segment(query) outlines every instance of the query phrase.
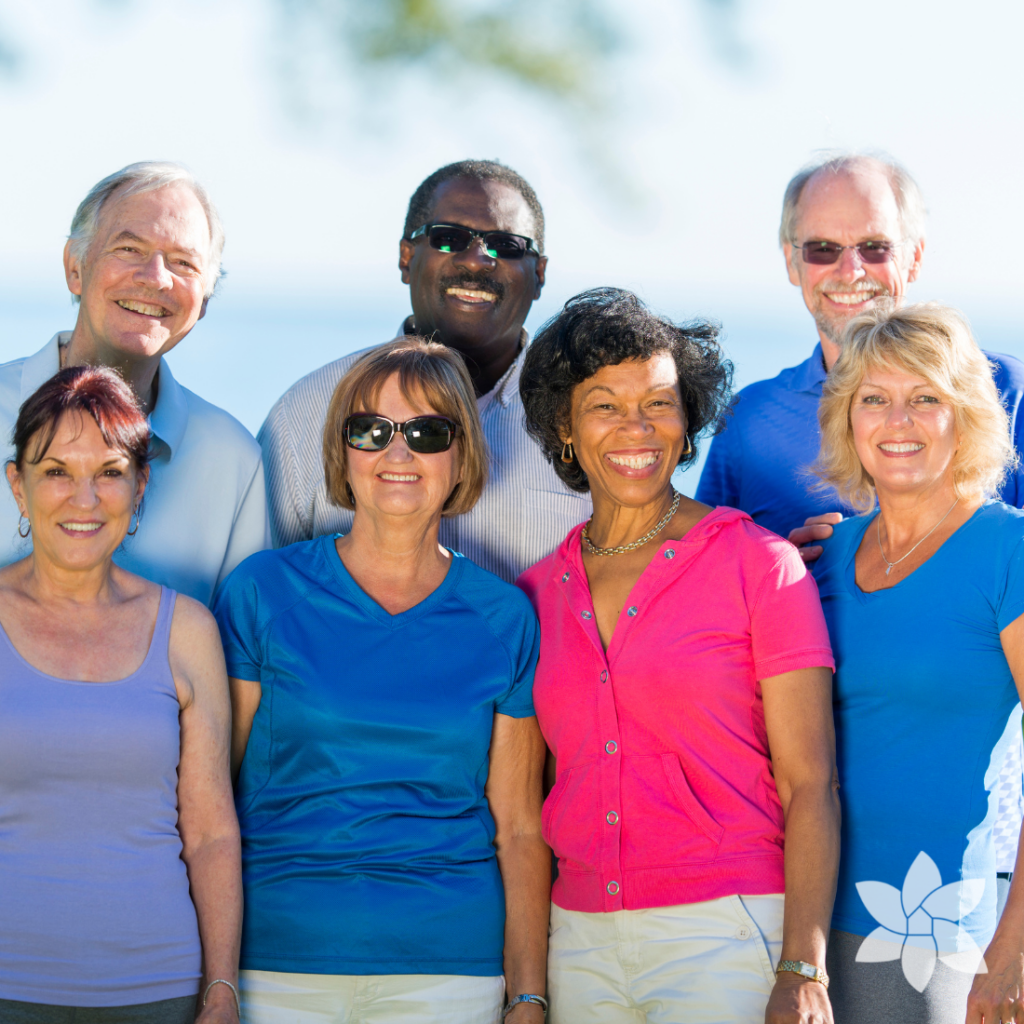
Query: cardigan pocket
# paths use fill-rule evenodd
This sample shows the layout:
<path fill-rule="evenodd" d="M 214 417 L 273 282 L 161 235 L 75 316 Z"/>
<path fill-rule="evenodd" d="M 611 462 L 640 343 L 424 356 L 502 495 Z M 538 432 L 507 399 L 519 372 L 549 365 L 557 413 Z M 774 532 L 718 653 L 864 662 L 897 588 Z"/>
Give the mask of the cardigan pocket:
<path fill-rule="evenodd" d="M 711 816 L 693 793 L 675 753 L 623 757 L 622 788 L 623 824 L 622 848 L 623 860 L 631 867 L 650 867 L 715 860 L 724 830 Z"/>
<path fill-rule="evenodd" d="M 559 774 L 555 784 L 544 803 L 542 814 L 542 837 L 560 861 L 566 861 L 566 866 L 578 871 L 595 872 L 599 866 L 600 834 L 595 824 L 595 815 L 591 810 L 591 794 L 600 781 L 590 778 L 595 762 L 588 762 L 566 770 Z"/>

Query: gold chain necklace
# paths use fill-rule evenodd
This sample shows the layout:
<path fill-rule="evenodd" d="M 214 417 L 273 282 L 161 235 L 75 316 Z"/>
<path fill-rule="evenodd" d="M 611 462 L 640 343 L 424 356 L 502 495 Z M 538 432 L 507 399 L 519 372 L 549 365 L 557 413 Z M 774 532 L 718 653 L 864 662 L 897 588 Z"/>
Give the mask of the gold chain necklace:
<path fill-rule="evenodd" d="M 883 559 L 886 563 L 887 567 L 885 575 L 888 576 L 892 568 L 897 565 L 905 559 L 933 533 L 942 523 L 959 503 L 959 497 L 953 504 L 935 526 L 910 549 L 905 555 L 891 563 L 887 558 L 881 541 L 880 532 L 880 526 L 881 516 L 879 512 L 876 522 L 876 534 L 881 554 Z"/>
<path fill-rule="evenodd" d="M 668 511 L 662 519 L 647 533 L 634 542 L 610 548 L 600 548 L 593 544 L 589 537 L 588 531 L 592 518 L 588 521 L 581 534 L 582 539 L 585 543 L 590 554 L 602 556 L 624 553 L 641 547 L 657 536 L 671 520 L 678 509 L 682 495 L 673 489 L 674 499 Z"/>

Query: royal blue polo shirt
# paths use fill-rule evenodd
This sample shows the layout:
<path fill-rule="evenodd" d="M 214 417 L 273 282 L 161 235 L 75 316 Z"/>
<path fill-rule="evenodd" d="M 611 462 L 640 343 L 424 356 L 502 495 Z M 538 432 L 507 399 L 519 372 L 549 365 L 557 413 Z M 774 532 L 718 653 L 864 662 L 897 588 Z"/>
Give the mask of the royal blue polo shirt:
<path fill-rule="evenodd" d="M 808 470 L 818 456 L 820 437 L 817 414 L 826 373 L 820 343 L 809 359 L 797 366 L 783 370 L 777 377 L 751 384 L 739 392 L 725 418 L 724 430 L 713 439 L 696 493 L 696 499 L 714 507 L 725 505 L 746 511 L 756 523 L 785 537 L 809 516 L 838 510 L 847 516 L 855 511 L 842 504 L 832 489 L 815 490 L 816 479 Z M 1012 356 L 985 352 L 994 367 L 994 380 L 1010 418 L 1011 432 L 1017 452 L 1024 452 L 1024 416 L 1018 415 L 1024 390 L 1024 363 Z M 1024 468 L 1008 474 L 998 497 L 1015 508 L 1024 505 Z"/>
<path fill-rule="evenodd" d="M 525 594 L 462 557 L 453 557 L 445 580 L 423 602 L 392 616 L 357 586 L 337 554 L 333 534 L 247 558 L 227 579 L 215 605 L 231 677 L 261 682 L 261 695 L 238 780 L 236 803 L 241 830 L 245 909 L 240 966 L 246 969 L 313 974 L 442 974 L 499 976 L 503 969 L 505 901 L 493 843 L 496 828 L 485 795 L 494 713 L 519 718 L 533 715 L 532 683 L 540 645 L 536 617 Z"/>

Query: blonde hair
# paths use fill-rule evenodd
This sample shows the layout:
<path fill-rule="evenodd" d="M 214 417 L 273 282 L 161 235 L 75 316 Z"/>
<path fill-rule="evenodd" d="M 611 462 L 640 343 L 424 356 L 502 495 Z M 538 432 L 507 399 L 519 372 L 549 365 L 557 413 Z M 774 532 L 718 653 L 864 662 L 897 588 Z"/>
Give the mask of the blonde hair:
<path fill-rule="evenodd" d="M 323 455 L 327 495 L 335 505 L 351 510 L 356 509 L 348 474 L 348 448 L 344 436 L 344 422 L 355 412 L 371 411 L 386 380 L 397 373 L 402 394 L 411 403 L 423 398 L 434 411 L 455 421 L 461 427 L 455 443 L 463 478 L 446 500 L 442 514 L 450 517 L 468 512 L 478 501 L 486 482 L 487 456 L 473 385 L 462 357 L 447 346 L 416 336 L 407 336 L 376 348 L 359 359 L 338 383 L 328 408 L 323 435 Z"/>
<path fill-rule="evenodd" d="M 978 346 L 962 313 L 939 303 L 922 303 L 895 308 L 882 308 L 860 315 L 847 325 L 841 345 L 841 353 L 825 383 L 819 410 L 821 445 L 818 459 L 811 471 L 827 486 L 833 487 L 845 503 L 863 512 L 873 510 L 876 499 L 874 484 L 855 451 L 850 413 L 853 399 L 869 369 L 885 367 L 903 370 L 927 380 L 953 408 L 960 443 L 953 462 L 955 494 L 964 501 L 996 494 L 1007 470 L 1019 461 L 1009 435 L 1009 421 L 993 381 L 992 367 Z"/>

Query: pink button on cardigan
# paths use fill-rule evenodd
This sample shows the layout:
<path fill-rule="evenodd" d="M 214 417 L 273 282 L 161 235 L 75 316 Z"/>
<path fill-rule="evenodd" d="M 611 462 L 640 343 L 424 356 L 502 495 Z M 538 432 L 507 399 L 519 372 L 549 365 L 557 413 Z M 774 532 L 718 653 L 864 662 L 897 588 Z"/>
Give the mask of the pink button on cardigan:
<path fill-rule="evenodd" d="M 563 909 L 598 912 L 692 903 L 735 894 L 783 893 L 783 814 L 771 771 L 759 681 L 797 669 L 834 665 L 816 587 L 794 547 L 735 509 L 718 508 L 679 541 L 665 542 L 631 591 L 606 655 L 599 636 L 581 555 L 580 526 L 573 529 L 557 551 L 525 572 L 517 583 L 531 599 L 541 622 L 541 648 L 533 697 L 540 725 L 557 765 L 557 781 L 544 806 L 544 836 L 560 861 L 552 898 Z"/>

